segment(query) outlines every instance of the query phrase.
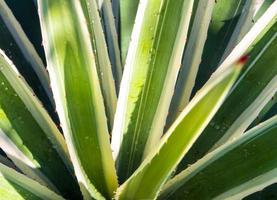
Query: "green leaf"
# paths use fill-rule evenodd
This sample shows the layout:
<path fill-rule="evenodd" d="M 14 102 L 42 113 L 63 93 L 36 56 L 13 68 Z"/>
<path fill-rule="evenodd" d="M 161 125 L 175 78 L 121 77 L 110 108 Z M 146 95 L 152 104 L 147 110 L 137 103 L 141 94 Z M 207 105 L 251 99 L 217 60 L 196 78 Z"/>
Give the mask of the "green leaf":
<path fill-rule="evenodd" d="M 157 148 L 152 151 L 152 152 L 128 180 L 118 189 L 117 193 L 118 199 L 155 199 L 163 185 L 178 164 L 198 137 L 216 112 L 223 101 L 239 73 L 242 63 L 240 59 L 240 61 L 226 69 L 216 76 L 204 86 L 183 111 L 168 131 Z"/>
<path fill-rule="evenodd" d="M 91 37 L 92 47 L 94 54 L 95 58 L 95 62 L 100 82 L 101 90 L 103 95 L 108 122 L 111 129 L 113 124 L 116 107 L 117 98 L 116 93 L 114 78 L 113 77 L 111 64 L 110 62 L 104 35 L 97 6 L 96 0 L 82 0 L 81 2 L 84 13 L 87 20 L 89 32 Z"/>
<path fill-rule="evenodd" d="M 135 19 L 139 3 L 139 0 L 119 0 L 119 16 L 120 14 L 119 21 L 119 34 L 121 58 L 123 65 L 125 65 L 125 63 L 129 46 L 131 39 L 131 33 L 132 33 L 135 22 Z"/>
<path fill-rule="evenodd" d="M 252 128 L 253 126 L 258 124 L 266 119 L 268 119 L 268 115 L 272 112 L 277 114 L 276 111 L 275 107 L 277 106 L 277 92 L 276 92 L 269 102 L 264 107 L 260 112 L 256 119 L 255 119 L 251 125 Z"/>
<path fill-rule="evenodd" d="M 98 7 L 100 11 L 101 17 L 102 15 L 102 22 L 106 36 L 106 40 L 110 59 L 113 71 L 117 92 L 119 92 L 119 88 L 122 76 L 123 67 L 122 65 L 120 51 L 119 49 L 118 36 L 116 29 L 115 21 L 112 9 L 112 5 L 110 0 L 98 0 Z"/>
<path fill-rule="evenodd" d="M 41 199 L 50 200 L 64 200 L 64 198 L 63 198 L 54 192 L 50 190 L 46 187 L 41 185 L 33 180 L 0 163 L 0 193 L 1 199 L 16 200 L 26 200 L 24 199 L 33 200 L 37 200 Z"/>
<path fill-rule="evenodd" d="M 259 19 L 249 31 L 241 41 L 237 44 L 226 58 L 218 67 L 218 72 L 226 67 L 228 67 L 231 63 L 235 62 L 238 58 L 239 57 L 247 53 L 249 53 L 267 32 L 275 23 L 277 20 L 277 16 L 276 12 L 277 8 L 277 2 L 274 2 L 263 15 Z"/>
<path fill-rule="evenodd" d="M 10 159 L 15 163 L 17 167 L 30 177 L 56 191 L 60 192 L 66 197 L 72 196 L 78 198 L 80 195 L 77 182 L 72 172 L 72 166 L 70 162 L 64 139 L 58 129 L 26 83 L 9 59 L 0 50 L 0 138 L 0 145 Z"/>
<path fill-rule="evenodd" d="M 277 181 L 276 177 L 277 171 L 277 161 L 276 156 L 277 150 L 276 146 L 277 130 L 277 115 L 269 120 L 250 130 L 242 136 L 231 142 L 227 143 L 214 151 L 208 154 L 196 163 L 176 176 L 166 184 L 160 196 L 160 199 L 241 199 L 247 195 L 259 190 Z"/>
<path fill-rule="evenodd" d="M 259 5 L 259 6 L 256 12 L 255 11 L 255 15 L 253 19 L 255 22 L 259 19 L 270 6 L 275 0 L 263 0 L 258 3 L 262 5 Z"/>
<path fill-rule="evenodd" d="M 270 198 L 273 199 L 277 197 L 276 195 L 277 183 L 275 183 L 271 185 L 266 187 L 261 190 L 254 193 L 242 199 L 245 200 L 255 200 L 270 199 Z"/>
<path fill-rule="evenodd" d="M 246 2 L 245 0 L 217 0 L 212 14 L 211 22 L 209 26 L 207 38 L 203 51 L 199 68 L 196 79 L 196 84 L 193 91 L 192 95 L 194 95 L 206 82 L 210 77 L 212 73 L 216 70 L 224 52 L 225 48 L 226 48 L 234 30 L 236 26 L 240 15 L 243 9 L 243 7 Z"/>
<path fill-rule="evenodd" d="M 26 0 L 23 2 L 24 1 L 5 0 L 6 4 L 7 4 L 19 23 L 26 34 L 31 43 L 32 43 L 37 51 L 43 62 L 45 65 L 46 59 L 45 61 L 45 56 L 42 44 L 42 39 L 40 26 L 36 3 L 33 2 L 37 0 Z"/>
<path fill-rule="evenodd" d="M 65 137 L 69 150 L 70 156 L 74 166 L 74 170 L 85 198 L 89 198 L 88 192 L 95 199 L 111 198 L 117 186 L 116 174 L 109 141 L 109 134 L 106 120 L 104 103 L 101 92 L 100 83 L 97 73 L 96 63 L 91 44 L 88 28 L 85 23 L 86 19 L 83 13 L 80 1 L 70 0 L 66 1 L 60 0 L 40 0 L 38 3 L 45 49 L 49 72 L 58 114 L 60 118 Z"/>
<path fill-rule="evenodd" d="M 277 40 L 277 23 L 274 23 L 264 36 L 257 44 L 253 46 L 251 51 L 249 54 L 250 57 L 245 67 L 243 72 L 222 106 L 198 140 L 193 146 L 188 154 L 181 163 L 178 171 L 184 169 L 189 164 L 193 163 L 205 155 L 212 147 L 214 148 L 219 145 L 236 136 L 242 134 L 255 119 L 266 104 L 268 103 L 275 93 L 277 89 L 277 59 L 274 55 L 276 54 L 277 48 L 276 44 Z M 252 32 L 251 30 L 238 46 L 242 46 L 245 48 L 244 53 L 247 51 L 247 46 L 243 41 L 250 39 L 251 37 L 253 41 L 256 35 L 252 36 Z M 260 31 L 263 30 L 255 25 L 254 28 Z M 241 50 L 235 48 L 233 52 L 236 53 Z M 251 43 L 247 45 L 250 48 Z"/>
<path fill-rule="evenodd" d="M 42 39 L 40 25 L 37 9 L 36 3 L 36 0 L 26 0 L 23 2 L 24 1 L 5 0 L 6 3 L 9 7 L 24 31 L 31 42 L 34 46 L 42 60 L 44 64 L 46 63 L 45 56 L 42 44 Z"/>
<path fill-rule="evenodd" d="M 7 5 L 4 0 L 0 2 L 0 48 L 6 52 L 10 59 L 12 59 L 19 70 L 26 79 L 30 85 L 34 88 L 35 92 L 40 95 L 42 99 L 48 98 L 53 105 L 52 98 L 52 94 L 49 85 L 49 77 L 44 66 L 44 64 L 33 45 L 29 40 L 25 33 L 10 9 Z"/>
<path fill-rule="evenodd" d="M 172 100 L 169 114 L 168 119 L 168 124 L 172 124 L 173 122 L 188 103 L 189 102 L 192 90 L 195 84 L 195 80 L 198 70 L 199 65 L 201 61 L 201 57 L 204 46 L 206 40 L 208 29 L 210 22 L 215 2 L 214 0 L 199 0 L 194 14 L 193 22 L 190 29 L 190 36 L 185 49 L 182 63 L 175 89 L 176 91 Z"/>
<path fill-rule="evenodd" d="M 121 85 L 112 138 L 112 148 L 114 152 L 114 156 L 117 160 L 117 166 L 120 183 L 124 181 L 132 174 L 142 161 L 145 156 L 158 144 L 163 132 L 163 128 L 173 92 L 176 79 L 180 65 L 192 8 L 193 0 L 186 1 L 180 0 L 168 0 L 166 1 L 159 0 L 155 1 L 145 1 L 141 2 L 138 12 L 137 22 L 134 28 L 133 37 L 128 55 Z"/>
<path fill-rule="evenodd" d="M 229 55 L 232 50 L 241 40 L 250 29 L 253 25 L 253 18 L 255 10 L 255 6 L 257 2 L 252 0 L 247 0 L 245 3 L 242 11 L 239 18 L 234 30 L 233 31 L 232 35 L 229 40 L 228 44 L 225 49 L 222 57 L 220 63 Z"/>
<path fill-rule="evenodd" d="M 112 9 L 114 17 L 115 25 L 118 36 L 118 42 L 119 40 L 120 35 L 119 31 L 119 27 L 120 15 L 119 17 L 120 13 L 119 15 L 120 11 L 119 4 L 120 0 L 111 0 L 112 5 Z"/>
<path fill-rule="evenodd" d="M 191 22 L 188 42 L 186 46 L 180 71 L 178 77 L 174 95 L 172 100 L 165 130 L 167 130 L 187 104 L 191 98 L 199 88 L 201 88 L 215 70 L 223 56 L 224 51 L 228 45 L 230 49 L 233 43 L 230 44 L 230 39 L 236 40 L 241 30 L 242 29 L 236 28 L 245 22 L 244 12 L 247 16 L 248 12 L 244 11 L 243 8 L 248 6 L 254 4 L 254 1 L 247 1 L 236 0 L 230 1 L 226 0 L 210 1 L 199 0 L 194 3 L 193 19 L 193 23 Z M 245 21 L 249 22 L 248 17 Z M 248 27 L 245 26 L 246 31 Z"/>

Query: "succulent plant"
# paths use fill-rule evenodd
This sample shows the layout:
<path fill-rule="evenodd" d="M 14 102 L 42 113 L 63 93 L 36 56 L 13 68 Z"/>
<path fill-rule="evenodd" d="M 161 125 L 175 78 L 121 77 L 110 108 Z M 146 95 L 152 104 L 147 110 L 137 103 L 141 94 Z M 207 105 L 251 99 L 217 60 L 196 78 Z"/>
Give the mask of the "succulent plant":
<path fill-rule="evenodd" d="M 268 190 L 248 196 L 267 187 L 273 190 L 277 181 L 277 111 L 276 107 L 277 91 L 277 2 L 273 0 L 115 0 L 28 0 L 22 1 L 0 0 L 0 149 L 0 199 L 50 199 L 118 199 L 126 200 L 155 199 L 249 199 L 265 195 Z"/>

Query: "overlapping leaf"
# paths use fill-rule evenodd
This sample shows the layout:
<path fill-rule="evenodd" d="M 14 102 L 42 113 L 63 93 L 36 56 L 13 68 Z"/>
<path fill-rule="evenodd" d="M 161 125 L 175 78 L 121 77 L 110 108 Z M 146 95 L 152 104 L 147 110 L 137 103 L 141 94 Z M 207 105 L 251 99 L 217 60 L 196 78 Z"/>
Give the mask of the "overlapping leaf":
<path fill-rule="evenodd" d="M 219 107 L 222 103 L 232 85 L 237 77 L 241 67 L 241 61 L 240 61 L 229 68 L 228 68 L 223 71 L 211 81 L 205 85 L 202 89 L 194 98 L 181 114 L 171 127 L 163 138 L 159 146 L 155 149 L 152 152 L 130 178 L 118 189 L 117 194 L 118 199 L 155 199 L 163 185 L 182 158 L 187 152 L 191 146 L 199 136 Z"/>
<path fill-rule="evenodd" d="M 6 54 L 14 63 L 23 76 L 25 77 L 27 81 L 45 104 L 45 105 L 49 104 L 49 100 L 53 105 L 52 99 L 52 95 L 49 84 L 49 78 L 45 68 L 42 60 L 33 45 L 29 40 L 25 33 L 10 9 L 7 5 L 4 0 L 0 1 L 0 47 Z"/>
<path fill-rule="evenodd" d="M 18 200 L 37 200 L 41 199 L 52 200 L 64 200 L 64 198 L 63 198 L 54 192 L 48 189 L 47 187 L 43 186 L 31 179 L 0 163 L 0 193 L 1 199 Z"/>
<path fill-rule="evenodd" d="M 40 0 L 38 2 L 44 42 L 50 79 L 59 116 L 69 150 L 70 156 L 74 166 L 75 173 L 80 184 L 83 194 L 87 199 L 91 195 L 93 198 L 100 199 L 112 197 L 114 191 L 117 187 L 117 183 L 114 164 L 109 142 L 109 135 L 105 113 L 104 101 L 102 97 L 99 78 L 97 72 L 95 56 L 92 49 L 89 31 L 86 19 L 82 9 L 80 1 L 70 0 L 66 1 L 60 0 Z"/>
<path fill-rule="evenodd" d="M 196 163 L 185 170 L 168 182 L 161 194 L 160 199 L 241 199 L 247 195 L 259 190 L 275 182 L 276 182 L 277 164 L 276 153 L 277 115 L 262 124 L 250 130 L 246 133 L 232 142 L 227 143 L 204 157 Z"/>
<path fill-rule="evenodd" d="M 17 166 L 20 169 L 30 177 L 51 188 L 62 193 L 66 197 L 72 196 L 78 198 L 80 195 L 77 182 L 72 172 L 72 167 L 69 158 L 64 139 L 54 123 L 43 108 L 41 104 L 34 95 L 14 66 L 0 50 L 0 137 L 0 146 L 5 151 L 8 156 Z"/>
<path fill-rule="evenodd" d="M 118 23 L 119 23 L 119 32 L 120 36 L 119 39 L 120 43 L 121 57 L 123 65 L 125 65 L 125 63 L 129 46 L 129 45 L 131 41 L 131 36 L 133 29 L 135 21 L 135 19 L 139 3 L 139 0 L 120 0 L 118 1 L 119 7 L 119 13 L 120 19 Z"/>
<path fill-rule="evenodd" d="M 157 145 L 163 132 L 163 128 L 168 110 L 180 64 L 190 18 L 193 1 L 173 0 L 162 1 L 160 0 L 151 1 L 143 0 L 140 4 L 132 37 L 133 37 L 128 54 L 127 58 L 120 90 L 112 137 L 112 146 L 117 163 L 119 179 L 122 182 L 131 175 L 151 149 Z"/>
<path fill-rule="evenodd" d="M 113 123 L 117 100 L 115 82 L 113 77 L 111 64 L 109 58 L 108 51 L 102 27 L 98 10 L 97 4 L 95 0 L 82 0 L 81 3 L 85 16 L 87 20 L 89 30 L 94 54 L 95 58 L 95 62 L 100 82 L 101 90 L 103 95 L 108 122 L 111 128 Z"/>
<path fill-rule="evenodd" d="M 271 27 L 259 42 L 253 47 L 252 46 L 249 60 L 240 78 L 232 89 L 232 90 L 227 99 L 217 113 L 209 125 L 184 159 L 180 167 L 181 171 L 189 164 L 193 163 L 200 158 L 217 143 L 216 146 L 217 146 L 223 143 L 227 140 L 243 133 L 256 118 L 265 105 L 271 100 L 277 89 L 277 77 L 276 79 L 277 71 L 277 67 L 276 58 L 273 56 L 277 50 L 276 47 L 277 38 L 276 31 L 276 22 L 272 26 L 272 21 L 269 22 L 269 27 Z M 277 18 L 273 16 L 273 23 Z M 222 138 L 220 142 L 217 141 Z M 244 38 L 247 39 L 248 35 Z"/>
<path fill-rule="evenodd" d="M 113 71 L 117 92 L 118 92 L 120 83 L 122 76 L 123 67 L 122 65 L 120 52 L 118 40 L 118 35 L 116 29 L 115 18 L 113 13 L 111 1 L 109 0 L 98 0 L 98 8 L 102 17 L 102 22 L 104 29 L 109 55 Z"/>

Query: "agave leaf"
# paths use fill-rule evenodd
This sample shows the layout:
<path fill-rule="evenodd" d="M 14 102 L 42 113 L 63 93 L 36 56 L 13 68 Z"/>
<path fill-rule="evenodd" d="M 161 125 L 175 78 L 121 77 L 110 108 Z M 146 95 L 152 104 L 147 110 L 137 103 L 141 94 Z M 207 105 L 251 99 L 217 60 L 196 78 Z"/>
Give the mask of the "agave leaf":
<path fill-rule="evenodd" d="M 45 49 L 49 72 L 58 114 L 60 118 L 66 141 L 68 146 L 71 159 L 73 163 L 75 172 L 85 198 L 89 198 L 88 193 L 95 199 L 111 198 L 115 189 L 117 188 L 117 183 L 115 169 L 109 142 L 109 134 L 106 120 L 104 104 L 101 92 L 100 83 L 97 73 L 95 59 L 91 45 L 88 28 L 85 23 L 86 19 L 83 13 L 80 1 L 71 0 L 67 1 L 59 0 L 40 0 L 38 3 Z"/>
<path fill-rule="evenodd" d="M 41 104 L 34 95 L 9 59 L 0 50 L 0 93 L 0 145 L 10 159 L 15 163 L 17 167 L 30 177 L 51 188 L 54 190 L 59 191 L 67 197 L 71 196 L 75 197 L 79 197 L 78 190 L 78 186 L 77 182 L 72 174 L 71 165 L 66 147 L 65 142 L 56 126 L 43 108 Z"/>
<path fill-rule="evenodd" d="M 200 0 L 194 0 L 192 12 L 191 17 L 189 28 L 188 32 L 188 36 L 190 36 L 192 27 L 196 14 L 197 8 L 198 8 L 198 4 Z"/>
<path fill-rule="evenodd" d="M 254 200 L 267 199 L 274 198 L 272 199 L 276 198 L 276 194 L 277 184 L 276 182 L 274 183 L 273 184 L 266 187 L 261 190 L 251 194 L 252 195 L 250 195 L 246 197 L 242 199 L 244 200 Z"/>
<path fill-rule="evenodd" d="M 277 19 L 277 2 L 275 1 L 259 19 L 254 25 L 240 42 L 234 48 L 226 58 L 218 67 L 218 72 L 226 67 L 227 67 L 232 63 L 239 57 L 245 54 L 245 53 L 249 53 L 273 25 L 276 23 Z"/>
<path fill-rule="evenodd" d="M 195 2 L 192 17 L 193 21 L 190 25 L 188 41 L 184 54 L 182 66 L 180 71 L 172 100 L 165 130 L 167 130 L 187 104 L 196 91 L 201 88 L 211 75 L 217 66 L 220 60 L 237 23 L 239 17 L 243 9 L 245 1 L 235 0 L 231 1 L 225 0 L 210 1 L 198 0 Z M 203 15 L 207 15 L 204 18 Z"/>
<path fill-rule="evenodd" d="M 161 194 L 160 199 L 241 199 L 247 195 L 259 190 L 277 181 L 276 175 L 277 171 L 277 165 L 276 154 L 277 150 L 276 145 L 277 123 L 277 115 L 269 120 L 250 130 L 246 133 L 235 140 L 227 143 L 214 151 L 208 154 L 196 163 L 176 176 L 166 184 Z M 227 171 L 225 166 L 229 166 Z"/>
<path fill-rule="evenodd" d="M 277 91 L 275 94 L 262 110 L 260 112 L 257 117 L 253 122 L 251 126 L 252 127 L 258 124 L 266 119 L 268 119 L 268 115 L 270 115 L 272 111 L 275 114 L 277 114 L 275 106 L 276 108 L 277 106 Z"/>
<path fill-rule="evenodd" d="M 275 23 L 259 42 L 255 45 L 250 53 L 250 57 L 247 63 L 244 71 L 239 79 L 231 91 L 224 103 L 203 133 L 179 166 L 179 170 L 183 170 L 188 164 L 192 164 L 207 153 L 211 148 L 215 148 L 228 140 L 233 138 L 243 133 L 255 119 L 267 103 L 271 100 L 277 89 L 277 60 L 274 55 L 277 50 L 276 46 L 277 38 L 276 29 L 277 31 L 277 23 Z"/>
<path fill-rule="evenodd" d="M 117 92 L 119 91 L 120 81 L 121 81 L 123 68 L 121 61 L 121 57 L 119 48 L 118 37 L 116 29 L 115 21 L 112 9 L 112 5 L 110 0 L 98 0 L 98 7 L 100 11 L 102 18 L 103 22 L 102 23 L 104 27 L 104 30 L 106 34 L 106 40 L 108 48 L 109 55 L 113 71 Z"/>
<path fill-rule="evenodd" d="M 44 64 L 33 45 L 29 40 L 25 33 L 10 9 L 7 5 L 4 0 L 0 1 L 0 32 L 1 36 L 0 43 L 0 48 L 4 50 L 9 57 L 14 61 L 16 65 L 27 80 L 36 90 L 35 90 L 38 94 L 42 94 L 42 98 L 45 97 L 45 93 L 47 95 L 49 100 L 52 101 L 52 94 L 49 85 L 49 77 L 44 66 Z M 37 77 L 43 88 L 38 88 L 30 76 L 30 74 L 34 73 L 32 77 Z M 40 91 L 43 89 L 44 93 Z"/>
<path fill-rule="evenodd" d="M 131 34 L 133 30 L 136 15 L 138 7 L 140 1 L 138 0 L 119 0 L 118 5 L 119 3 L 119 32 L 120 38 L 119 36 L 120 46 L 121 58 L 123 65 L 125 65 L 125 61 L 126 59 L 129 46 L 131 39 Z"/>
<path fill-rule="evenodd" d="M 178 77 L 175 91 L 179 91 L 175 93 L 171 104 L 170 111 L 168 118 L 168 124 L 172 124 L 176 118 L 188 103 L 190 99 L 191 94 L 194 84 L 201 58 L 202 53 L 206 39 L 209 26 L 215 2 L 214 0 L 199 0 L 197 3 L 197 7 L 195 13 L 194 12 L 193 24 L 191 25 L 190 36 L 184 52 L 182 65 Z"/>
<path fill-rule="evenodd" d="M 253 18 L 255 10 L 256 1 L 251 0 L 247 0 L 243 8 L 242 13 L 241 13 L 235 28 L 230 39 L 226 48 L 225 48 L 223 56 L 222 55 L 220 63 L 227 57 L 232 50 L 241 40 L 250 29 L 253 25 Z"/>
<path fill-rule="evenodd" d="M 239 73 L 243 59 L 225 70 L 218 76 L 204 86 L 183 111 L 168 131 L 157 148 L 153 150 L 131 177 L 118 189 L 117 194 L 118 199 L 155 199 L 159 191 L 165 182 L 182 158 L 187 152 L 191 146 L 199 136 L 219 107 L 223 101 Z"/>
<path fill-rule="evenodd" d="M 18 200 L 25 200 L 23 199 L 34 200 L 42 199 L 49 200 L 64 200 L 64 198 L 63 198 L 57 194 L 46 187 L 41 185 L 33 180 L 0 163 L 0 191 L 1 199 Z"/>
<path fill-rule="evenodd" d="M 221 58 L 231 36 L 234 30 L 241 12 L 246 1 L 236 0 L 231 1 L 227 0 L 217 0 L 213 10 L 212 17 L 208 32 L 207 38 L 202 55 L 198 73 L 197 75 L 197 79 L 195 87 L 193 94 L 194 95 L 196 91 L 204 85 L 211 75 L 215 70 L 218 65 Z"/>
<path fill-rule="evenodd" d="M 119 5 L 119 1 L 121 0 L 111 0 L 112 5 L 112 9 L 114 17 L 115 25 L 118 36 L 118 42 L 119 40 L 119 35 L 120 37 L 119 30 L 119 17 L 120 19 L 119 12 L 120 12 Z"/>
<path fill-rule="evenodd" d="M 36 3 L 33 3 L 37 0 L 29 0 L 21 1 L 5 0 L 6 3 L 9 7 L 13 14 L 16 18 L 18 22 L 19 23 L 26 34 L 28 38 L 35 48 L 40 57 L 45 65 L 46 61 L 45 58 L 44 50 L 42 45 L 42 39 L 40 26 Z"/>
<path fill-rule="evenodd" d="M 151 1 L 143 0 L 140 5 L 133 34 L 133 38 L 128 55 L 121 85 L 112 138 L 112 148 L 114 151 L 114 156 L 117 160 L 117 164 L 119 179 L 122 182 L 131 175 L 151 149 L 157 145 L 163 132 L 163 128 L 168 110 L 180 64 L 190 18 L 193 0 L 185 1 L 181 0 L 155 1 Z"/>
<path fill-rule="evenodd" d="M 275 0 L 260 0 L 262 1 L 257 1 L 257 4 L 258 8 L 257 6 L 256 10 L 253 20 L 255 22 L 259 19 L 270 6 Z"/>
<path fill-rule="evenodd" d="M 104 35 L 97 6 L 96 1 L 94 0 L 82 0 L 81 2 L 84 13 L 87 20 L 89 31 L 91 38 L 92 46 L 95 58 L 95 62 L 100 82 L 101 90 L 103 95 L 108 121 L 111 129 L 114 120 L 114 116 L 115 112 L 117 99 L 114 80 L 112 72 L 112 68 L 110 62 Z"/>

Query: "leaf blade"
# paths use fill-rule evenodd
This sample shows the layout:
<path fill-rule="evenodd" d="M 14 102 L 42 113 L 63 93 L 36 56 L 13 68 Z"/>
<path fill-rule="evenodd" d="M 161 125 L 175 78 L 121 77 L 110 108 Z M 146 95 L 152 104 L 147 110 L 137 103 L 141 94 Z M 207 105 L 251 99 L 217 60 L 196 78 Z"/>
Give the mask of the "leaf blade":
<path fill-rule="evenodd" d="M 119 88 L 122 76 L 123 67 L 122 65 L 120 51 L 119 49 L 118 36 L 116 28 L 114 16 L 112 8 L 112 5 L 110 0 L 102 0 L 104 1 L 98 0 L 98 5 L 103 21 L 104 30 L 106 34 L 106 41 L 107 43 L 110 60 L 113 68 L 113 73 L 115 81 L 117 92 L 118 93 L 119 92 Z"/>
<path fill-rule="evenodd" d="M 137 22 L 134 29 L 132 43 L 127 57 L 125 70 L 123 75 L 113 131 L 112 140 L 112 147 L 114 151 L 114 156 L 117 160 L 117 165 L 120 182 L 124 181 L 137 167 L 153 146 L 157 145 L 163 132 L 163 126 L 165 122 L 178 71 L 185 42 L 193 1 L 162 1 L 142 1 L 139 8 Z M 180 10 L 173 15 L 172 15 L 175 10 Z"/>
<path fill-rule="evenodd" d="M 108 119 L 110 129 L 113 125 L 115 111 L 116 107 L 117 97 L 116 92 L 115 83 L 112 72 L 112 67 L 110 62 L 106 43 L 102 27 L 98 10 L 95 0 L 86 0 L 81 2 L 81 4 L 88 24 L 88 28 L 90 33 L 93 51 L 95 56 L 95 62 L 97 69 L 99 79 L 105 105 L 106 114 Z"/>
<path fill-rule="evenodd" d="M 118 199 L 134 198 L 149 199 L 156 198 L 157 194 L 178 163 L 182 158 L 200 134 L 225 98 L 229 89 L 234 82 L 240 70 L 241 64 L 236 64 L 225 71 L 210 84 L 207 84 L 198 94 L 185 109 L 166 134 L 159 145 L 146 159 L 137 170 L 117 191 Z M 171 160 L 167 159 L 167 164 L 163 161 L 170 156 Z M 185 129 L 187 134 L 183 134 Z"/>
<path fill-rule="evenodd" d="M 160 199 L 166 199 L 170 197 L 170 199 L 187 198 L 198 198 L 205 197 L 221 199 L 231 197 L 236 199 L 240 199 L 253 192 L 261 189 L 275 180 L 276 168 L 276 160 L 274 157 L 274 153 L 268 153 L 276 150 L 274 144 L 274 138 L 276 138 L 277 119 L 276 116 L 247 132 L 247 133 L 237 139 L 222 146 L 204 157 L 188 169 L 179 174 L 166 185 Z M 212 188 L 205 188 L 197 187 L 203 184 L 203 179 L 213 185 Z M 214 170 L 216 171 L 215 176 L 206 176 Z M 197 190 L 197 193 L 191 188 L 196 187 L 202 191 Z M 220 186 L 216 183 L 221 183 L 224 182 L 225 184 Z M 226 171 L 226 166 L 232 166 Z M 185 187 L 187 188 L 187 192 L 183 192 Z M 256 159 L 258 154 L 259 159 Z M 260 167 L 253 167 L 258 165 Z"/>
<path fill-rule="evenodd" d="M 0 50 L 0 80 L 1 84 L 0 109 L 0 139 L 1 147 L 15 164 L 25 173 L 39 182 L 63 193 L 64 195 L 78 197 L 78 186 L 74 176 L 72 173 L 72 166 L 69 160 L 68 152 L 63 138 L 56 126 L 28 86 L 24 81 L 14 66 L 4 53 Z M 67 184 L 61 184 L 66 180 Z"/>
<path fill-rule="evenodd" d="M 276 48 L 276 24 L 271 26 L 271 27 L 261 40 L 257 43 L 249 53 L 250 57 L 243 72 L 237 82 L 232 89 L 225 102 L 214 117 L 212 121 L 194 145 L 188 154 L 181 163 L 178 171 L 182 170 L 202 157 L 209 151 L 234 136 L 235 133 L 239 135 L 243 133 L 257 116 L 262 109 L 275 93 L 276 87 L 276 59 L 272 59 Z M 264 68 L 265 63 L 269 67 Z M 220 138 L 222 138 L 220 143 Z"/>
<path fill-rule="evenodd" d="M 125 64 L 125 63 L 129 46 L 129 44 L 131 40 L 131 35 L 135 21 L 135 19 L 139 3 L 139 0 L 126 0 L 122 1 L 119 1 L 119 11 L 120 15 L 119 28 L 120 29 L 119 32 L 120 38 L 119 36 L 120 41 L 121 59 L 124 66 Z"/>
<path fill-rule="evenodd" d="M 42 96 L 46 96 L 53 106 L 53 100 L 52 93 L 49 86 L 49 77 L 42 60 L 33 45 L 29 40 L 21 26 L 6 3 L 5 1 L 1 1 L 0 6 L 0 27 L 1 25 L 0 34 L 1 32 L 0 48 L 4 50 L 10 58 L 12 58 L 20 71 L 25 77 L 30 85 L 34 88 L 35 92 L 36 92 Z M 38 88 L 33 79 L 37 80 L 36 77 L 42 86 L 42 88 Z M 27 74 L 31 74 L 36 78 L 30 78 Z"/>
<path fill-rule="evenodd" d="M 167 120 L 167 124 L 172 124 L 179 114 L 189 102 L 192 90 L 194 86 L 195 81 L 198 69 L 201 59 L 202 52 L 203 50 L 207 35 L 208 29 L 212 15 L 212 13 L 215 3 L 213 0 L 208 1 L 204 0 L 199 0 L 197 3 L 195 12 L 193 21 L 191 27 L 189 39 L 184 52 L 182 62 L 181 69 L 180 69 L 175 89 L 178 92 L 175 92 L 171 103 L 170 112 Z"/>
<path fill-rule="evenodd" d="M 117 185 L 114 163 L 109 144 L 109 139 L 108 128 L 106 122 L 105 109 L 98 77 L 88 29 L 85 23 L 85 17 L 81 6 L 81 2 L 71 0 L 65 2 L 61 0 L 56 1 L 46 0 L 42 0 L 37 3 L 39 3 L 40 17 L 47 60 L 49 68 L 50 78 L 53 88 L 54 98 L 57 104 L 57 111 L 59 115 L 72 162 L 73 162 L 75 172 L 85 198 L 90 198 L 88 192 L 93 198 L 100 199 L 112 197 L 113 193 Z"/>
<path fill-rule="evenodd" d="M 14 200 L 21 199 L 29 199 L 33 200 L 38 199 L 47 199 L 61 200 L 65 199 L 63 198 L 54 192 L 50 190 L 46 187 L 41 185 L 33 180 L 0 163 L 0 190 L 1 198 Z"/>

